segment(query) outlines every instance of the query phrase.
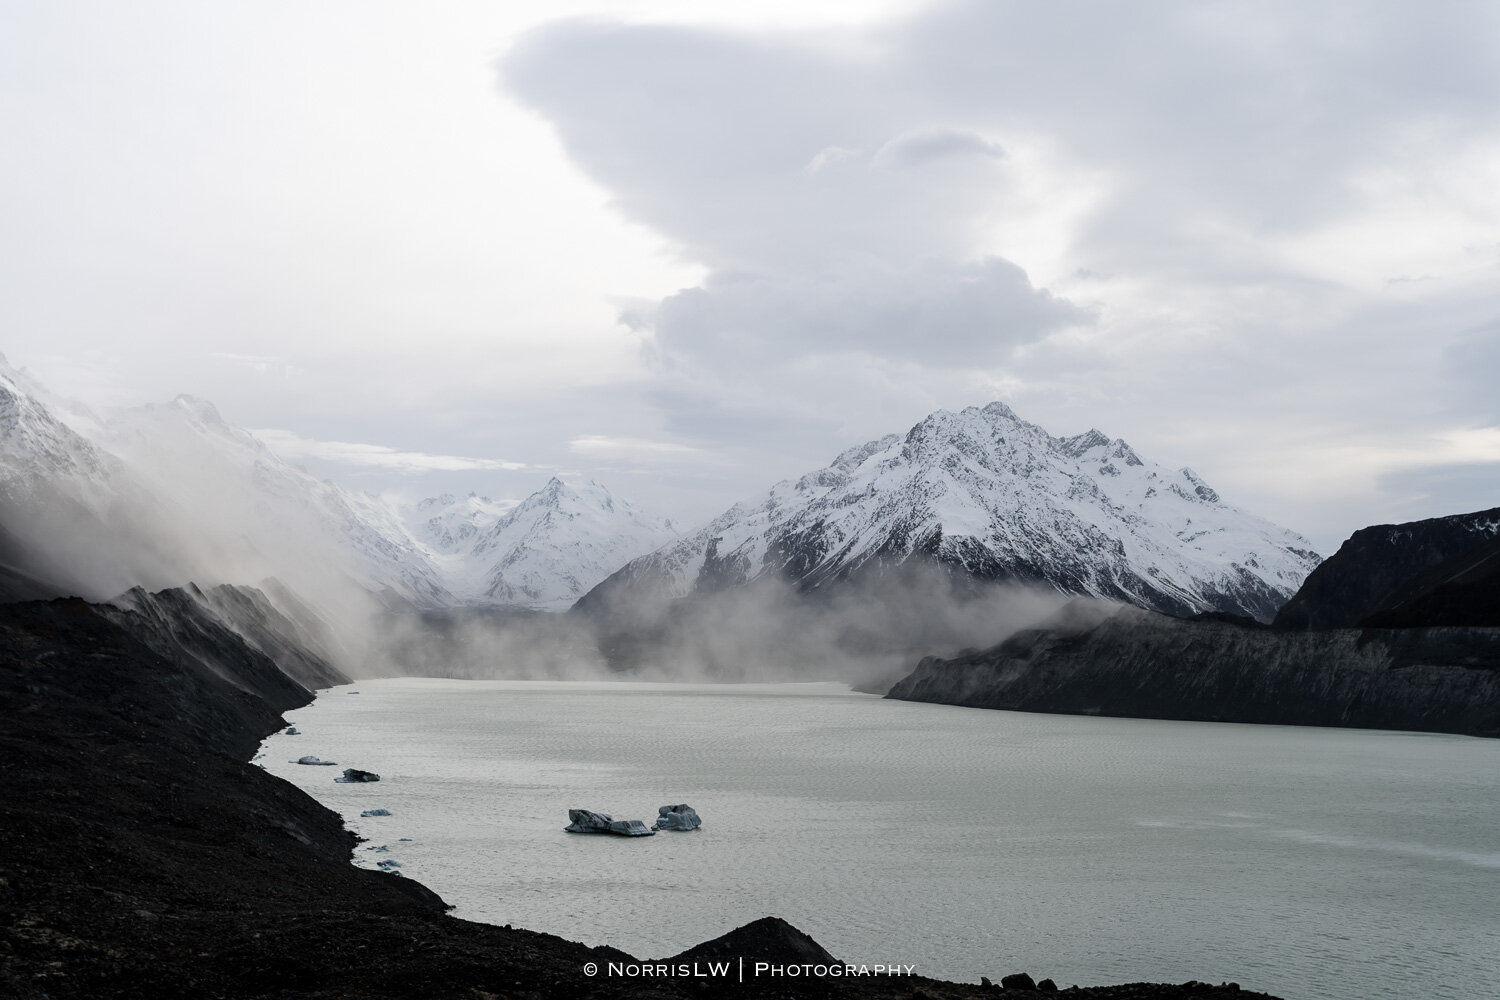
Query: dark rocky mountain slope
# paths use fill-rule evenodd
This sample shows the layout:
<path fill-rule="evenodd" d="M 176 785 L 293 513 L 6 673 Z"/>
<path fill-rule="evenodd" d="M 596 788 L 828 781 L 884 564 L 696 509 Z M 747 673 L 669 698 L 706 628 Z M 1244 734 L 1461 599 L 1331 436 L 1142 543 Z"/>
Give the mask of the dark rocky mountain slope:
<path fill-rule="evenodd" d="M 1386 728 L 1500 737 L 1500 509 L 1359 531 L 1310 576 L 1269 628 L 1231 615 L 1203 615 L 1186 620 L 1131 608 L 1087 610 L 1076 604 L 1044 628 L 1024 631 L 995 647 L 946 659 L 928 657 L 888 692 L 891 698 L 993 708 L 1117 716 Z"/>
<path fill-rule="evenodd" d="M 1469 585 L 1500 576 L 1500 507 L 1489 510 L 1392 525 L 1378 525 L 1359 530 L 1343 543 L 1337 553 L 1313 570 L 1301 587 L 1276 614 L 1274 625 L 1284 629 L 1319 629 L 1355 627 L 1375 615 L 1385 615 L 1416 603 L 1434 603 L 1430 594 L 1440 586 L 1467 581 Z M 1500 613 L 1473 620 L 1466 615 L 1444 615 L 1422 624 L 1500 625 Z M 1388 617 L 1389 624 L 1396 625 L 1403 619 Z"/>

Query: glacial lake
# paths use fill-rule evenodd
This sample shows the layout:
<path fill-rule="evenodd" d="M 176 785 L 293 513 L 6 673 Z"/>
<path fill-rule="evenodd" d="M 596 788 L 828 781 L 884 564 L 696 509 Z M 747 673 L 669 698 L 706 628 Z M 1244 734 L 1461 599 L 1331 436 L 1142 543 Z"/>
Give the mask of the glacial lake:
<path fill-rule="evenodd" d="M 387 858 L 446 898 L 457 917 L 540 930 L 650 958 L 666 957 L 766 914 L 787 918 L 843 961 L 915 964 L 917 974 L 973 982 L 1024 970 L 1066 986 L 1138 981 L 1232 981 L 1293 1000 L 1360 1000 L 1389 994 L 1458 999 L 1500 995 L 1500 741 L 1427 734 L 1035 715 L 886 701 L 829 683 L 736 685 L 387 679 L 331 689 L 288 718 L 303 734 L 270 736 L 257 761 L 338 811 L 368 841 L 354 852 L 362 867 Z M 704 817 L 701 831 L 632 838 L 564 834 L 570 806 L 653 822 L 658 806 L 685 801 Z M 334 784 L 343 766 L 379 772 L 379 784 Z M 335 768 L 289 764 L 306 753 L 339 762 Z M 359 818 L 371 808 L 389 808 L 391 817 Z"/>

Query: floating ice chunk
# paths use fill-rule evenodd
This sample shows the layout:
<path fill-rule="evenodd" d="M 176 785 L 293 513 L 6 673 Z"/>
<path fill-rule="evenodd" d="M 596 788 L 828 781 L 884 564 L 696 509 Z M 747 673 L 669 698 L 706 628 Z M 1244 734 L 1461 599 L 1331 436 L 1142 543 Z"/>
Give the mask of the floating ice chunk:
<path fill-rule="evenodd" d="M 361 817 L 389 816 L 393 814 L 385 808 L 376 808 L 362 811 Z"/>
<path fill-rule="evenodd" d="M 608 829 L 608 833 L 624 836 L 647 836 L 654 835 L 656 831 L 646 826 L 642 820 L 617 820 L 610 823 Z"/>
<path fill-rule="evenodd" d="M 564 828 L 565 832 L 586 833 L 608 833 L 612 817 L 608 814 L 603 814 L 581 809 L 568 809 L 570 824 Z"/>
<path fill-rule="evenodd" d="M 660 806 L 655 825 L 655 830 L 689 831 L 701 828 L 701 819 L 693 808 L 686 804 Z"/>
<path fill-rule="evenodd" d="M 375 773 L 352 768 L 346 768 L 342 776 L 333 780 L 339 783 L 354 783 L 375 782 L 380 780 L 380 776 Z"/>
<path fill-rule="evenodd" d="M 570 824 L 565 828 L 565 832 L 586 833 L 605 833 L 626 836 L 639 836 L 652 835 L 655 831 L 648 827 L 641 820 L 614 820 L 610 815 L 579 809 L 569 809 Z"/>
<path fill-rule="evenodd" d="M 335 766 L 337 762 L 327 760 L 323 760 L 314 755 L 304 755 L 291 763 L 306 765 L 331 766 Z"/>

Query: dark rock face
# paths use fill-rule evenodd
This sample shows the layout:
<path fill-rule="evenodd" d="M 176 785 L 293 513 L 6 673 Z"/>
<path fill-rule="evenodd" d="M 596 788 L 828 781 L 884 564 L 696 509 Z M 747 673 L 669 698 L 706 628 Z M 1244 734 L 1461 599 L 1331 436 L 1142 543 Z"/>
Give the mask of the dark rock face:
<path fill-rule="evenodd" d="M 1027 630 L 989 650 L 949 659 L 927 658 L 891 689 L 888 698 L 1014 710 L 1129 717 L 1382 728 L 1500 736 L 1500 629 L 1335 630 L 1313 633 L 1291 633 L 1208 620 L 1190 621 L 1124 607 L 1102 622 L 1081 628 Z"/>
<path fill-rule="evenodd" d="M 1460 554 L 1415 577 L 1402 587 L 1397 599 L 1391 605 L 1364 618 L 1359 624 L 1370 627 L 1401 628 L 1444 626 L 1471 626 L 1500 627 L 1500 535 L 1485 544 Z"/>
<path fill-rule="evenodd" d="M 1379 615 L 1425 599 L 1431 601 L 1433 591 L 1451 582 L 1459 582 L 1473 574 L 1488 579 L 1492 603 L 1496 592 L 1495 575 L 1500 572 L 1493 542 L 1500 538 L 1500 507 L 1489 510 L 1396 525 L 1378 525 L 1356 531 L 1333 556 L 1314 569 L 1300 589 L 1277 614 L 1273 626 L 1282 629 L 1315 629 L 1348 628 Z M 1413 624 L 1500 625 L 1491 602 L 1487 614 L 1472 616 L 1439 614 L 1413 620 Z"/>

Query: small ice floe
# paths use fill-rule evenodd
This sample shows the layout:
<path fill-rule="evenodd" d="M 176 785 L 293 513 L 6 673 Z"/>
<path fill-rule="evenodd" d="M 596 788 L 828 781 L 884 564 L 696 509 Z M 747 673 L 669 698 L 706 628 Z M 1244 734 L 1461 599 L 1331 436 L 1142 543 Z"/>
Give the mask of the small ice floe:
<path fill-rule="evenodd" d="M 570 824 L 564 828 L 565 832 L 613 834 L 624 836 L 652 836 L 656 831 L 646 826 L 642 820 L 615 820 L 608 814 L 603 814 L 581 809 L 569 809 Z"/>
<path fill-rule="evenodd" d="M 411 842 L 413 838 L 407 837 L 398 838 L 400 842 Z"/>
<path fill-rule="evenodd" d="M 300 731 L 294 726 L 289 726 L 284 732 L 285 735 L 301 735 Z"/>
<path fill-rule="evenodd" d="M 375 773 L 353 768 L 346 768 L 343 772 L 343 776 L 333 780 L 339 783 L 354 783 L 375 782 L 380 780 L 380 776 Z"/>
<path fill-rule="evenodd" d="M 660 806 L 655 825 L 655 830 L 680 831 L 690 831 L 700 828 L 702 822 L 700 817 L 692 807 L 686 804 Z"/>
<path fill-rule="evenodd" d="M 314 755 L 306 755 L 295 760 L 289 762 L 304 765 L 331 766 L 336 766 L 336 762 L 327 760 L 323 760 Z"/>
<path fill-rule="evenodd" d="M 366 847 L 365 850 L 376 852 L 388 852 L 389 850 L 388 845 L 381 845 Z"/>
<path fill-rule="evenodd" d="M 377 867 L 388 870 L 402 867 L 401 862 L 393 859 L 383 859 L 377 862 Z"/>
<path fill-rule="evenodd" d="M 363 810 L 360 817 L 366 817 L 389 816 L 393 814 L 388 809 L 382 808 Z"/>

